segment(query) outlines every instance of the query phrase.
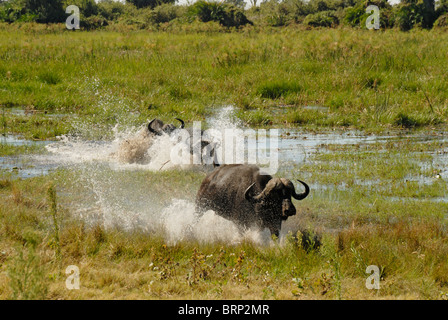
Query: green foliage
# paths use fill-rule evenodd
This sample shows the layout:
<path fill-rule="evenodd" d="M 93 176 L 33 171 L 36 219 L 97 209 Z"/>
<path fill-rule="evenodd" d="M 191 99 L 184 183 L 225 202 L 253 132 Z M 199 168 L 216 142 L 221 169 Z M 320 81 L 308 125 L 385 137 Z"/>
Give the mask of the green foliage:
<path fill-rule="evenodd" d="M 64 22 L 66 18 L 65 10 L 64 9 L 62 0 L 25 0 L 24 3 L 25 8 L 29 14 L 32 14 L 36 16 L 36 22 L 49 23 Z"/>
<path fill-rule="evenodd" d="M 166 23 L 171 21 L 182 16 L 184 13 L 182 9 L 184 9 L 182 7 L 173 5 L 171 4 L 163 4 L 161 5 L 156 7 L 151 11 L 150 16 L 150 20 L 152 24 L 157 24 Z"/>
<path fill-rule="evenodd" d="M 197 17 L 200 21 L 205 22 L 215 21 L 226 27 L 237 27 L 253 23 L 249 21 L 243 11 L 233 5 L 225 3 L 211 2 L 204 1 L 200 0 L 195 3 L 188 8 L 189 15 L 193 17 Z"/>
<path fill-rule="evenodd" d="M 315 27 L 334 27 L 338 25 L 339 24 L 339 20 L 336 15 L 336 11 L 321 11 L 314 14 L 311 14 L 307 15 L 303 23 L 308 26 Z"/>
<path fill-rule="evenodd" d="M 361 21 L 365 20 L 368 15 L 364 6 L 360 4 L 359 4 L 354 7 L 349 7 L 345 9 L 345 13 L 344 22 L 353 27 L 357 26 L 361 26 Z"/>
<path fill-rule="evenodd" d="M 224 2 L 235 6 L 236 7 L 241 8 L 239 9 L 244 9 L 246 5 L 246 2 L 243 0 L 224 0 Z"/>
<path fill-rule="evenodd" d="M 436 21 L 435 20 L 434 27 L 439 28 L 448 28 L 448 14 L 444 14 L 440 16 L 439 17 Z"/>
<path fill-rule="evenodd" d="M 399 4 L 396 8 L 395 14 L 396 16 L 396 25 L 403 31 L 407 31 L 413 28 L 414 26 L 424 28 L 432 28 L 437 16 L 436 15 L 434 4 L 434 0 L 408 0 Z"/>
<path fill-rule="evenodd" d="M 226 0 L 222 2 L 201 0 L 189 5 L 175 5 L 175 0 L 128 0 L 124 3 L 113 0 L 103 0 L 97 3 L 93 0 L 11 0 L 4 2 L 0 2 L 0 21 L 7 22 L 25 22 L 34 21 L 42 23 L 64 22 L 67 16 L 64 10 L 66 6 L 74 4 L 80 8 L 81 28 L 88 30 L 96 29 L 111 25 L 116 30 L 122 31 L 149 28 L 172 30 L 173 25 L 185 29 L 197 28 L 198 24 L 193 21 L 206 22 L 216 22 L 225 27 L 238 27 L 255 23 L 275 27 L 281 27 L 296 23 L 314 27 L 335 27 L 342 21 L 347 25 L 354 27 L 363 27 L 368 16 L 365 10 L 368 5 L 377 5 L 380 9 L 380 28 L 390 28 L 397 26 L 400 30 L 407 31 L 414 27 L 425 28 L 431 28 L 437 18 L 448 12 L 448 0 L 439 1 L 436 11 L 434 5 L 434 0 L 407 0 L 397 5 L 392 6 L 385 0 L 312 0 L 308 2 L 303 0 L 269 0 L 261 2 L 260 6 L 253 6 L 246 11 L 244 0 Z M 211 25 L 200 28 L 211 29 L 217 29 Z M 437 27 L 444 25 L 442 17 Z"/>
<path fill-rule="evenodd" d="M 287 24 L 290 19 L 292 7 L 288 3 L 284 2 L 280 2 L 280 3 L 274 0 L 263 2 L 260 6 L 260 10 L 264 16 L 268 25 L 275 26 L 275 27 L 279 26 L 283 26 Z"/>
<path fill-rule="evenodd" d="M 48 290 L 47 280 L 45 278 L 45 272 L 40 260 L 40 256 L 36 254 L 36 250 L 34 247 L 26 248 L 27 247 L 20 249 L 17 255 L 9 265 L 8 270 L 9 284 L 11 292 L 11 299 L 18 300 L 38 300 L 46 298 Z"/>
<path fill-rule="evenodd" d="M 371 0 L 364 2 L 359 2 L 354 6 L 349 7 L 345 8 L 343 21 L 348 25 L 355 27 L 365 27 L 366 20 L 372 13 L 366 13 L 366 8 L 370 5 L 376 5 L 380 10 L 380 28 L 389 28 L 393 27 L 394 23 L 394 18 L 392 9 L 391 5 L 384 0 Z"/>
<path fill-rule="evenodd" d="M 258 87 L 257 92 L 263 98 L 276 99 L 287 96 L 289 94 L 296 93 L 300 93 L 301 88 L 298 82 L 294 81 L 270 81 L 264 83 Z"/>
<path fill-rule="evenodd" d="M 0 21 L 11 23 L 17 21 L 36 21 L 36 16 L 27 12 L 25 6 L 24 0 L 11 0 L 11 1 L 0 3 Z"/>
<path fill-rule="evenodd" d="M 87 30 L 94 30 L 108 25 L 108 21 L 103 17 L 100 15 L 93 15 L 86 18 L 82 19 L 80 23 L 81 27 Z"/>
<path fill-rule="evenodd" d="M 143 8 L 148 7 L 153 8 L 157 6 L 165 3 L 169 3 L 174 4 L 175 2 L 175 0 L 125 0 L 128 2 L 134 5 L 138 8 Z"/>
<path fill-rule="evenodd" d="M 97 4 L 98 10 L 98 14 L 108 21 L 118 20 L 119 17 L 123 15 L 126 11 L 126 7 L 127 5 L 119 1 L 109 0 L 103 0 Z"/>
<path fill-rule="evenodd" d="M 80 19 L 81 25 L 85 18 L 96 15 L 99 13 L 98 6 L 95 1 L 96 0 L 65 0 L 65 2 L 63 6 L 64 10 L 67 6 L 72 5 L 74 5 L 78 7 L 80 12 Z"/>

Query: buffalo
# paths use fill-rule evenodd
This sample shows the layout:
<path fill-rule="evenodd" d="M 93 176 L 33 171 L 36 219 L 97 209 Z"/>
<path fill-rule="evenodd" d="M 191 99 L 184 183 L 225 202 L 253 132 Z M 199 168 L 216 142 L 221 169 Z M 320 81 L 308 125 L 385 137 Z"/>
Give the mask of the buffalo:
<path fill-rule="evenodd" d="M 134 136 L 120 142 L 117 152 L 113 154 L 121 163 L 143 163 L 147 162 L 147 151 L 152 144 L 155 137 L 165 134 L 171 134 L 177 129 L 183 129 L 185 125 L 184 121 L 178 118 L 174 118 L 181 123 L 180 127 L 177 127 L 173 124 L 164 124 L 160 119 L 154 119 L 150 121 L 147 127 L 143 128 Z"/>
<path fill-rule="evenodd" d="M 186 126 L 183 120 L 179 118 L 174 118 L 180 122 L 181 122 L 181 126 L 178 128 L 173 124 L 164 124 L 162 120 L 157 119 L 153 119 L 153 120 L 149 122 L 148 127 L 147 126 L 149 132 L 151 133 L 159 136 L 165 134 L 170 134 L 174 132 L 174 131 L 178 129 L 182 129 Z"/>
<path fill-rule="evenodd" d="M 196 199 L 196 212 L 201 213 L 212 209 L 216 214 L 234 222 L 239 226 L 246 228 L 254 226 L 262 229 L 268 228 L 271 234 L 279 237 L 282 221 L 296 214 L 296 209 L 291 201 L 291 197 L 301 201 L 308 196 L 310 189 L 305 182 L 298 180 L 305 188 L 303 193 L 296 193 L 293 183 L 289 180 L 284 178 L 277 178 L 260 172 L 260 168 L 255 165 L 237 164 L 220 166 L 206 176 L 199 189 Z"/>

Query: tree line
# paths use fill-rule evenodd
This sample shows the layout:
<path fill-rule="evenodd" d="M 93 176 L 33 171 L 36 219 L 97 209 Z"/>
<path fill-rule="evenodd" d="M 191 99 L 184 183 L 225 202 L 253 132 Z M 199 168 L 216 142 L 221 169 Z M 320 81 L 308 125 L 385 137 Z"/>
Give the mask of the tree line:
<path fill-rule="evenodd" d="M 66 6 L 75 5 L 79 7 L 80 13 L 81 28 L 89 30 L 105 27 L 109 25 L 120 24 L 131 25 L 141 29 L 158 27 L 169 24 L 186 24 L 196 22 L 209 22 L 213 21 L 227 28 L 233 27 L 237 28 L 247 25 L 253 25 L 279 27 L 295 24 L 301 24 L 307 27 L 336 27 L 340 25 L 363 28 L 370 13 L 366 13 L 367 6 L 376 5 L 380 10 L 380 28 L 395 28 L 405 31 L 415 28 L 448 28 L 448 0 L 402 0 L 399 4 L 391 5 L 385 0 L 265 0 L 260 3 L 256 0 L 250 0 L 249 4 L 242 0 L 234 0 L 210 1 L 200 0 L 188 5 L 178 5 L 175 0 L 128 0 L 124 3 L 112 0 L 102 0 L 98 2 L 91 0 L 0 0 L 0 22 L 12 23 L 17 22 L 62 23 L 67 19 Z"/>

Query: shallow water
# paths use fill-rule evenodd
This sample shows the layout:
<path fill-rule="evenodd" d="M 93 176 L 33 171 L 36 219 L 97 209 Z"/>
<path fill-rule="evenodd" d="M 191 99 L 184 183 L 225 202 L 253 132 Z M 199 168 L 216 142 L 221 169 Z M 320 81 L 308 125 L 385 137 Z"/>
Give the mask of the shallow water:
<path fill-rule="evenodd" d="M 142 129 L 133 127 L 120 131 L 116 127 L 112 129 L 115 138 L 109 141 L 94 141 L 68 135 L 60 137 L 58 141 L 26 141 L 13 136 L 4 137 L 2 143 L 15 145 L 40 144 L 45 145 L 46 153 L 37 155 L 26 155 L 18 157 L 0 157 L 0 168 L 10 173 L 12 178 L 19 177 L 24 178 L 47 174 L 58 168 L 73 168 L 82 172 L 76 183 L 85 188 L 84 193 L 77 195 L 81 200 L 72 202 L 74 214 L 92 224 L 100 222 L 106 227 L 118 227 L 129 230 L 137 228 L 152 232 L 162 232 L 170 243 L 187 240 L 206 242 L 220 241 L 227 243 L 239 243 L 246 240 L 263 245 L 272 243 L 267 231 L 247 230 L 241 233 L 234 224 L 210 212 L 201 217 L 196 216 L 193 200 L 178 199 L 174 196 L 170 203 L 163 203 L 146 189 L 144 181 L 126 181 L 129 171 L 160 171 L 176 169 L 192 169 L 203 166 L 173 164 L 169 150 L 179 141 L 166 135 L 157 138 L 147 150 L 145 160 L 139 163 L 123 163 L 115 156 L 122 146 L 123 141 L 135 138 Z M 330 145 L 346 145 L 348 152 L 354 152 L 361 146 L 394 142 L 417 143 L 448 142 L 448 134 L 442 132 L 429 135 L 419 134 L 392 134 L 381 135 L 367 134 L 357 131 L 312 133 L 302 130 L 282 129 L 279 133 L 278 155 L 281 170 L 284 174 L 291 168 L 297 169 L 308 163 L 319 165 L 312 157 L 320 153 L 343 152 L 331 150 Z M 226 106 L 206 121 L 211 133 L 227 129 L 245 129 L 240 121 L 234 117 L 232 106 Z M 441 149 L 436 152 L 426 152 L 432 156 L 430 161 L 414 160 L 423 168 L 436 167 L 441 178 L 448 177 L 448 150 Z M 313 191 L 327 192 L 328 201 L 338 201 L 338 191 L 346 191 L 352 187 L 343 182 L 337 185 L 329 184 L 309 183 Z M 272 150 L 268 150 L 264 144 L 249 135 L 245 142 L 245 148 L 249 151 L 253 148 L 261 149 L 269 156 Z M 434 178 L 422 175 L 408 175 L 405 179 L 427 185 L 433 184 Z M 354 179 L 355 186 L 373 187 L 380 183 L 379 178 L 369 179 Z M 435 197 L 430 201 L 439 202 L 448 202 L 448 197 Z M 390 201 L 404 201 L 409 198 L 390 197 Z M 289 230 L 285 227 L 281 234 L 281 242 Z M 409 153 L 410 157 L 419 152 Z M 117 179 L 117 174 L 124 179 Z"/>

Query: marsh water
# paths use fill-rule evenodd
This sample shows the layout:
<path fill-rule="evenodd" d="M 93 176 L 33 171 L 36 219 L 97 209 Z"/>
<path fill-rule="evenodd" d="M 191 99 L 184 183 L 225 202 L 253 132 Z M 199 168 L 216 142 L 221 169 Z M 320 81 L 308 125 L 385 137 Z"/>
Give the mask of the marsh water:
<path fill-rule="evenodd" d="M 133 127 L 121 132 L 115 126 L 113 139 L 108 141 L 88 140 L 78 136 L 62 136 L 56 141 L 28 141 L 15 136 L 1 136 L 1 145 L 40 145 L 45 150 L 38 154 L 0 157 L 0 168 L 3 175 L 12 179 L 36 177 L 61 169 L 82 172 L 76 180 L 89 192 L 81 193 L 83 198 L 74 205 L 73 212 L 87 221 L 101 221 L 106 226 L 119 226 L 126 229 L 141 228 L 151 231 L 158 228 L 163 229 L 169 241 L 175 242 L 186 238 L 206 241 L 215 240 L 237 242 L 248 238 L 259 243 L 269 241 L 269 234 L 249 230 L 241 238 L 236 225 L 209 212 L 198 220 L 195 214 L 193 199 L 181 199 L 174 197 L 168 202 L 159 201 L 158 195 L 150 195 L 141 187 L 147 183 L 137 177 L 139 172 L 157 172 L 173 170 L 213 170 L 196 165 L 177 165 L 170 162 L 170 149 L 176 142 L 168 136 L 160 136 L 147 150 L 147 162 L 125 163 L 119 162 L 114 156 L 123 141 L 136 135 L 141 129 Z M 320 132 L 316 133 L 299 129 L 279 129 L 278 154 L 279 174 L 307 180 L 314 192 L 309 198 L 318 196 L 320 192 L 327 192 L 327 197 L 332 197 L 330 192 L 377 185 L 386 182 L 388 178 L 373 173 L 358 177 L 354 175 L 351 183 L 326 181 L 319 176 L 350 176 L 354 166 L 363 164 L 357 158 L 357 153 L 372 154 L 372 158 L 393 151 L 395 145 L 407 146 L 399 155 L 418 168 L 397 178 L 398 183 L 411 181 L 423 186 L 448 178 L 448 136 L 446 132 L 417 133 L 394 132 L 378 135 L 351 130 Z M 226 129 L 245 129 L 244 125 L 233 116 L 233 107 L 227 106 L 208 119 L 207 126 L 211 132 Z M 272 151 L 267 144 L 260 144 L 256 137 L 249 135 L 245 142 L 248 149 L 254 146 L 269 155 Z M 391 195 L 386 197 L 391 201 L 408 201 L 408 195 Z M 435 202 L 448 202 L 448 195 L 440 194 L 428 199 Z M 387 166 L 396 166 L 396 159 L 388 158 L 383 162 L 387 172 Z M 349 155 L 346 160 L 338 162 L 339 156 Z M 308 169 L 321 166 L 325 169 L 315 171 Z M 154 211 L 161 212 L 155 219 Z M 365 170 L 375 170 L 366 166 Z"/>

